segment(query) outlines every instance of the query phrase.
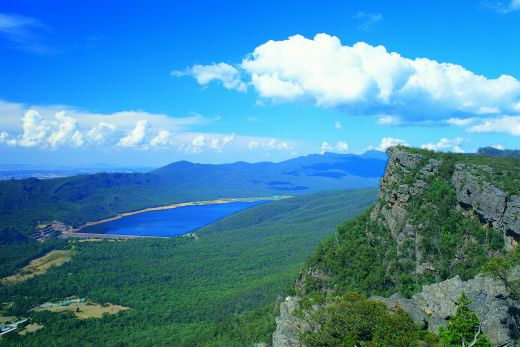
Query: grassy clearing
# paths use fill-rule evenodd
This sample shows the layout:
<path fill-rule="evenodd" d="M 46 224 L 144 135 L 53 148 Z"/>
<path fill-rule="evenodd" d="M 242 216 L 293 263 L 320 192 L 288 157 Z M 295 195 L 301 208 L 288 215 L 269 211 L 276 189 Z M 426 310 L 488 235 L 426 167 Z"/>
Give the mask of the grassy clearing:
<path fill-rule="evenodd" d="M 13 316 L 0 316 L 0 323 L 10 322 L 15 321 L 17 317 Z"/>
<path fill-rule="evenodd" d="M 43 326 L 43 325 L 36 323 L 31 323 L 33 324 L 29 324 L 22 329 L 22 330 L 17 333 L 20 335 L 25 335 L 29 333 L 32 333 L 44 327 Z"/>
<path fill-rule="evenodd" d="M 100 318 L 106 313 L 109 314 L 115 314 L 121 311 L 125 310 L 129 310 L 130 308 L 118 305 L 114 305 L 110 304 L 102 305 L 96 303 L 90 302 L 84 303 L 76 303 L 66 306 L 39 308 L 33 309 L 36 311 L 45 311 L 45 310 L 53 312 L 64 312 L 68 311 L 73 312 L 77 319 Z"/>
<path fill-rule="evenodd" d="M 47 272 L 53 265 L 58 267 L 62 265 L 66 262 L 73 256 L 74 252 L 70 250 L 54 250 L 39 258 L 32 260 L 29 264 L 25 266 L 15 274 L 1 279 L 0 283 L 4 285 L 8 285 L 16 283 L 23 282 L 33 277 L 41 275 Z"/>

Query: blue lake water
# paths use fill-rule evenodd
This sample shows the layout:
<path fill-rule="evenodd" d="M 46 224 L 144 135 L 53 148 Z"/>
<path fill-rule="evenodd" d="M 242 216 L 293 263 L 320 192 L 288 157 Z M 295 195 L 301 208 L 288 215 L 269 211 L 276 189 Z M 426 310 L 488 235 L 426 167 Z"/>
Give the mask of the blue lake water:
<path fill-rule="evenodd" d="M 237 212 L 256 205 L 267 202 L 266 200 L 251 202 L 235 202 L 219 204 L 188 206 L 165 210 L 146 212 L 124 217 L 119 219 L 91 226 L 81 229 L 81 232 L 88 233 L 97 233 L 123 235 L 152 236 L 161 236 L 166 237 L 184 234 L 211 223 L 217 220 Z"/>

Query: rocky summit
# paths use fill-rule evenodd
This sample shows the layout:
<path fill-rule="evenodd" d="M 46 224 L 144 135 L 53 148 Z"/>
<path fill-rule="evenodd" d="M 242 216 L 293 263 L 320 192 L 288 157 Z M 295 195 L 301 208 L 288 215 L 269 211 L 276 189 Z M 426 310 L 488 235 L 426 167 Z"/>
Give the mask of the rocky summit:
<path fill-rule="evenodd" d="M 370 300 L 383 303 L 391 310 L 403 309 L 423 331 L 438 334 L 458 311 L 458 298 L 464 294 L 470 301 L 468 308 L 474 311 L 480 322 L 481 329 L 494 346 L 514 345 L 520 330 L 518 290 L 520 266 L 508 260 L 517 251 L 520 238 L 520 162 L 516 159 L 494 158 L 477 155 L 442 154 L 428 151 L 395 146 L 388 150 L 389 159 L 375 205 L 354 220 L 339 227 L 336 235 L 320 246 L 296 282 L 296 296 L 287 298 L 280 304 L 280 313 L 273 339 L 273 347 L 292 347 L 305 345 L 303 337 L 315 334 L 331 319 L 342 320 L 332 314 L 334 299 L 350 291 L 363 292 Z M 490 259 L 501 259 L 508 265 L 504 275 L 497 277 L 484 272 Z M 328 307 L 330 311 L 317 320 L 315 312 Z"/>

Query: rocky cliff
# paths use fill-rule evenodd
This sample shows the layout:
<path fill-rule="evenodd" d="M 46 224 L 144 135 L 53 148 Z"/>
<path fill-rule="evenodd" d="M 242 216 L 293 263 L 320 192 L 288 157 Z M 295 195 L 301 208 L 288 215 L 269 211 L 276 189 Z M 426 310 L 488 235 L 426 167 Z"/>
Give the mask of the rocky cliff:
<path fill-rule="evenodd" d="M 410 313 L 415 321 L 419 323 L 424 323 L 427 329 L 436 333 L 441 326 L 446 326 L 447 318 L 454 315 L 457 309 L 456 302 L 463 292 L 472 302 L 470 306 L 478 316 L 482 325 L 482 329 L 497 346 L 510 346 L 514 344 L 514 340 L 520 338 L 519 313 L 514 311 L 519 309 L 513 300 L 509 299 L 509 292 L 502 281 L 488 276 L 477 275 L 474 279 L 463 281 L 457 276 L 449 280 L 425 286 L 421 292 L 416 294 L 410 299 L 404 298 L 397 293 L 387 298 L 373 297 L 374 300 L 379 300 L 391 307 L 400 306 Z M 511 273 L 509 280 L 513 281 L 520 279 L 520 267 L 516 267 Z"/>
<path fill-rule="evenodd" d="M 317 292 L 328 297 L 341 294 L 348 290 L 360 290 L 391 306 L 398 305 L 408 311 L 417 322 L 426 324 L 428 330 L 436 332 L 438 327 L 446 324 L 446 319 L 455 312 L 455 300 L 464 291 L 473 301 L 472 306 L 481 320 L 482 328 L 496 346 L 511 342 L 518 327 L 510 322 L 519 311 L 518 302 L 507 299 L 507 290 L 500 281 L 477 275 L 490 256 L 504 254 L 515 247 L 520 239 L 520 161 L 513 159 L 502 159 L 473 155 L 443 154 L 401 147 L 395 147 L 388 150 L 389 161 L 381 184 L 377 202 L 369 213 L 338 229 L 338 234 L 320 247 L 296 283 L 297 296 L 288 298 L 280 305 L 281 312 L 273 338 L 273 346 L 300 346 L 298 336 L 310 326 L 305 320 L 292 314 L 299 306 L 300 300 Z M 511 275 L 513 279 L 519 279 L 520 271 L 518 267 Z"/>

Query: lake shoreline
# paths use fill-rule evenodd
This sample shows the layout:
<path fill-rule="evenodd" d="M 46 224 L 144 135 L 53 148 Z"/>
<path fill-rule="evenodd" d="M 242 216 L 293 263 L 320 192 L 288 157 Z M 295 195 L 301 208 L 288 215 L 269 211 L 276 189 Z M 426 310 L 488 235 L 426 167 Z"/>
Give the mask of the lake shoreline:
<path fill-rule="evenodd" d="M 75 235 L 80 236 L 88 233 L 82 233 L 81 230 L 88 227 L 117 220 L 126 217 L 143 213 L 175 209 L 181 207 L 194 206 L 213 205 L 230 203 L 241 202 L 253 202 L 265 200 L 273 201 L 292 197 L 290 196 L 271 196 L 269 197 L 258 197 L 236 198 L 221 198 L 213 200 L 196 201 L 179 203 L 161 206 L 147 208 L 139 210 L 121 213 L 116 215 L 116 216 L 99 220 L 88 222 L 66 233 L 61 233 L 66 237 L 74 237 Z M 116 235 L 120 237 L 131 236 L 129 235 Z M 134 237 L 140 237 L 135 235 L 130 235 Z"/>

